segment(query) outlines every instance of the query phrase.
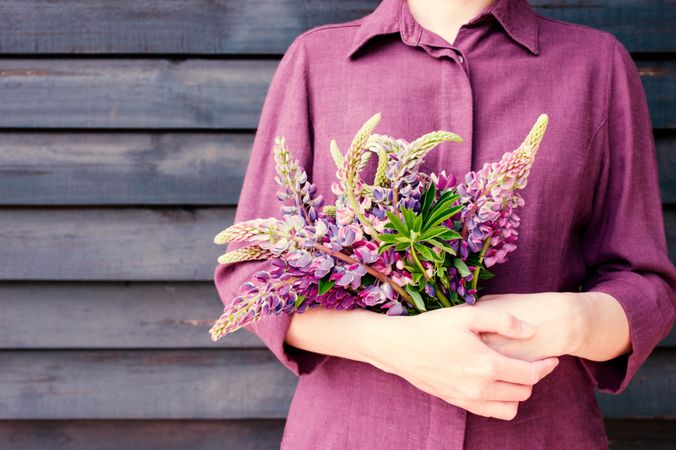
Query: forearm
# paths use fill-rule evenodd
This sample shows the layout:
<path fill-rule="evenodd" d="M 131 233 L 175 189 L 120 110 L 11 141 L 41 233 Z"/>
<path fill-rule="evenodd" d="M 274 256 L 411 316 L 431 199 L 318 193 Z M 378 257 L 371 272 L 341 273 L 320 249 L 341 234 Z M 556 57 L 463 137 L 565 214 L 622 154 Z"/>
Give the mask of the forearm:
<path fill-rule="evenodd" d="M 378 339 L 384 334 L 379 331 L 392 320 L 397 319 L 393 316 L 388 316 L 359 308 L 351 310 L 337 310 L 320 307 L 308 309 L 302 313 L 294 313 L 285 338 L 286 343 L 298 348 L 324 354 L 365 362 L 372 363 L 373 348 L 377 346 Z"/>
<path fill-rule="evenodd" d="M 632 349 L 627 318 L 622 307 L 616 299 L 610 295 L 603 292 L 584 292 L 579 294 L 579 312 L 582 318 L 578 323 L 580 328 L 577 332 L 580 337 L 577 346 L 570 354 L 575 356 L 582 357 L 594 361 L 606 361 L 626 353 L 630 353 Z"/>

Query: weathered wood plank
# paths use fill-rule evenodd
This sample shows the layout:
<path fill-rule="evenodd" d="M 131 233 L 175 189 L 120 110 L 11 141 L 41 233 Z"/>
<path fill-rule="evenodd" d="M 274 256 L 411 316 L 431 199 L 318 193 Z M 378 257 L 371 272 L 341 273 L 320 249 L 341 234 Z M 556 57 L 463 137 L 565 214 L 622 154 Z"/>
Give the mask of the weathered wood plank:
<path fill-rule="evenodd" d="M 236 205 L 240 192 L 254 137 L 254 133 L 119 133 L 8 132 L 0 134 L 0 205 L 101 205 L 106 204 L 129 205 Z"/>
<path fill-rule="evenodd" d="M 676 388 L 676 352 L 671 348 L 664 348 L 658 347 L 653 351 L 632 380 L 626 391 L 619 395 L 606 394 L 596 391 L 596 397 L 604 416 L 608 418 L 632 418 L 651 417 L 667 419 L 676 419 L 676 408 L 673 393 Z"/>
<path fill-rule="evenodd" d="M 77 351 L 0 351 L 0 366 L 4 368 L 0 373 L 0 419 L 242 419 L 253 418 L 276 419 L 286 416 L 297 378 L 277 361 L 268 350 L 194 350 Z"/>
<path fill-rule="evenodd" d="M 0 283 L 0 350 L 15 349 L 105 349 L 162 348 L 265 348 L 259 338 L 242 329 L 213 343 L 207 331 L 222 312 L 222 304 L 212 282 L 196 283 Z M 676 328 L 659 345 L 663 347 L 676 347 Z"/>
<path fill-rule="evenodd" d="M 184 450 L 190 448 L 198 448 L 202 450 L 253 450 L 278 449 L 282 438 L 285 419 L 271 420 L 75 420 L 10 420 L 0 421 L 0 440 L 15 450 L 31 450 L 42 448 L 75 450 L 79 449 L 96 450 L 116 450 L 123 448 L 130 450 Z M 676 440 L 676 421 L 644 419 L 604 419 L 611 450 L 662 450 L 671 446 Z"/>
<path fill-rule="evenodd" d="M 231 350 L 194 350 L 160 350 L 0 351 L 0 364 L 9 370 L 0 371 L 0 419 L 254 419 L 259 418 L 272 419 L 285 418 L 297 379 L 265 349 Z M 673 392 L 676 385 L 676 351 L 657 348 L 643 365 L 627 390 L 620 395 L 596 394 L 605 418 L 674 418 Z"/>
<path fill-rule="evenodd" d="M 676 421 L 672 420 L 660 420 L 640 419 L 636 420 L 626 419 L 605 419 L 604 422 L 609 443 L 610 450 L 662 450 L 673 447 L 676 442 Z"/>
<path fill-rule="evenodd" d="M 195 59 L 179 60 L 133 59 L 112 59 L 0 59 L 0 128 L 85 128 L 178 129 L 185 128 L 208 129 L 256 128 L 264 99 L 278 60 L 240 59 L 216 60 Z M 642 75 L 654 128 L 676 128 L 676 60 L 640 60 L 636 62 Z"/>
<path fill-rule="evenodd" d="M 48 128 L 199 128 L 203 129 L 256 128 L 264 98 L 278 60 L 212 60 L 198 59 L 176 60 L 130 59 L 0 59 L 0 127 L 31 128 L 39 127 Z"/>
<path fill-rule="evenodd" d="M 21 54 L 54 53 L 105 54 L 125 53 L 156 54 L 280 54 L 295 36 L 314 26 L 353 20 L 370 13 L 379 4 L 378 0 L 343 1 L 321 0 L 261 0 L 254 2 L 188 0 L 155 2 L 134 0 L 118 0 L 114 2 L 77 0 L 4 0 L 0 8 L 3 25 L 0 29 L 0 52 Z M 593 27 L 615 33 L 631 51 L 676 51 L 672 18 L 676 13 L 674 3 L 655 0 L 595 0 L 582 2 L 575 0 L 529 0 L 536 11 L 546 16 Z M 83 24 L 74 28 L 73 23 Z"/>
<path fill-rule="evenodd" d="M 90 280 L 203 281 L 212 279 L 218 256 L 225 252 L 225 246 L 213 244 L 213 236 L 233 223 L 235 208 L 201 208 L 197 209 L 169 208 L 140 209 L 128 208 L 115 209 L 101 208 L 65 208 L 33 209 L 17 208 L 2 210 L 0 225 L 0 279 L 9 280 Z"/>
<path fill-rule="evenodd" d="M 243 133 L 210 132 L 206 133 L 186 133 L 42 132 L 3 132 L 0 136 L 0 204 L 7 205 L 236 205 L 254 137 L 253 132 Z M 672 130 L 655 130 L 662 198 L 664 203 L 676 205 L 676 133 Z"/>
<path fill-rule="evenodd" d="M 33 450 L 37 449 L 66 450 L 118 450 L 122 448 L 126 450 L 184 450 L 189 449 L 212 450 L 269 450 L 279 449 L 285 422 L 282 418 L 274 420 L 75 420 L 12 420 L 0 421 L 0 447 L 14 450 Z"/>
<path fill-rule="evenodd" d="M 233 223 L 235 208 L 142 208 L 8 208 L 1 210 L 0 233 L 0 280 L 11 280 L 154 281 L 211 281 L 218 256 L 225 251 L 225 246 L 213 245 L 213 236 Z M 665 208 L 665 221 L 671 260 L 676 262 L 676 209 Z"/>
<path fill-rule="evenodd" d="M 18 283 L 0 283 L 0 349 L 59 349 L 76 348 L 80 349 L 169 348 L 210 348 L 219 347 L 242 348 L 262 348 L 263 344 L 258 337 L 245 330 L 241 329 L 215 343 L 210 340 L 209 329 L 222 312 L 223 306 L 213 282 L 197 283 Z"/>

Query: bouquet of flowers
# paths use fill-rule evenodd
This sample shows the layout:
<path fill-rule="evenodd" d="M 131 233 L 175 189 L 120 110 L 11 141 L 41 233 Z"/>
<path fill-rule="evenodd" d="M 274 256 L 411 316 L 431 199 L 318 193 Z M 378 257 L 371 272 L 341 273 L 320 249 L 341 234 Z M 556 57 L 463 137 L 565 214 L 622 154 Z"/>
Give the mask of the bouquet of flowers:
<path fill-rule="evenodd" d="M 548 115 L 541 114 L 523 143 L 516 149 L 503 155 L 500 161 L 485 164 L 481 170 L 467 173 L 462 184 L 444 171 L 426 174 L 418 170 L 427 153 L 443 141 L 463 142 L 457 134 L 445 131 L 430 132 L 410 142 L 372 133 L 382 115 L 376 112 L 359 130 L 346 153 L 341 152 L 334 139 L 330 143 L 330 152 L 337 167 L 336 180 L 330 187 L 336 198 L 335 205 L 324 205 L 324 199 L 287 148 L 284 137 L 275 137 L 274 153 L 279 201 L 291 201 L 281 206 L 282 218 L 258 218 L 233 224 L 213 238 L 216 245 L 245 240 L 250 244 L 224 254 L 218 260 L 221 265 L 254 260 L 270 260 L 272 269 L 256 271 L 249 280 L 241 284 L 237 295 L 209 330 L 213 341 L 248 324 L 274 314 L 301 312 L 313 307 L 342 309 L 363 308 L 390 315 L 411 315 L 462 303 L 475 304 L 480 281 L 493 277 L 488 267 L 507 261 L 507 255 L 516 249 L 519 219 L 514 210 L 525 203 L 517 190 L 523 189 L 548 122 Z M 359 174 L 374 153 L 378 159 L 374 181 L 369 185 Z"/>

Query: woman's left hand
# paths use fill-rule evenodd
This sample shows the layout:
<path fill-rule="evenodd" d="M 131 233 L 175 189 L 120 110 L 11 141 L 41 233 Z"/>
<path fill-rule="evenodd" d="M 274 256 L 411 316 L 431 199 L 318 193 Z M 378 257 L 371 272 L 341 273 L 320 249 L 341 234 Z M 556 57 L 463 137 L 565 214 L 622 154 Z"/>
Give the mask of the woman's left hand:
<path fill-rule="evenodd" d="M 580 303 L 582 293 L 568 292 L 543 292 L 543 293 L 487 295 L 480 297 L 474 305 L 462 304 L 453 307 L 463 307 L 476 308 L 480 310 L 489 309 L 508 312 L 536 327 L 535 335 L 527 339 L 511 339 L 493 332 L 480 332 L 481 339 L 489 346 L 495 350 L 507 356 L 529 361 L 539 360 L 547 357 L 571 354 L 577 349 L 583 337 L 581 331 L 583 324 Z"/>

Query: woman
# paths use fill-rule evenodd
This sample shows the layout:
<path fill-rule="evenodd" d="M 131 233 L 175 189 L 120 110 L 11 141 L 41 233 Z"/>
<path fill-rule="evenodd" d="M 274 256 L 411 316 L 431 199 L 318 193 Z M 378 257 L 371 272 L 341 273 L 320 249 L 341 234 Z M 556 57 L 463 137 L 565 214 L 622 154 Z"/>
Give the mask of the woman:
<path fill-rule="evenodd" d="M 525 0 L 383 0 L 371 14 L 353 21 L 323 25 L 302 33 L 290 44 L 275 73 L 264 104 L 234 222 L 260 217 L 280 216 L 272 148 L 275 136 L 283 135 L 294 157 L 304 166 L 329 205 L 336 199 L 329 188 L 336 171 L 328 149 L 332 137 L 344 151 L 363 122 L 377 111 L 383 114 L 375 132 L 409 140 L 433 130 L 449 130 L 463 137 L 463 143 L 443 142 L 430 153 L 422 167 L 425 172 L 445 171 L 458 176 L 479 168 L 519 145 L 540 113 L 549 114 L 549 125 L 524 191 L 519 241 L 508 262 L 493 267 L 495 275 L 476 304 L 442 309 L 411 317 L 392 317 L 361 310 L 311 309 L 302 314 L 273 316 L 248 326 L 289 370 L 300 377 L 288 414 L 282 449 L 606 448 L 608 444 L 594 390 L 620 394 L 657 343 L 667 335 L 674 322 L 676 271 L 667 254 L 650 117 L 638 72 L 626 48 L 610 33 L 537 15 Z M 254 271 L 268 268 L 269 261 L 217 266 L 214 281 L 225 305 Z M 375 160 L 365 168 L 368 182 L 375 171 Z M 242 245 L 231 242 L 228 252 Z"/>

